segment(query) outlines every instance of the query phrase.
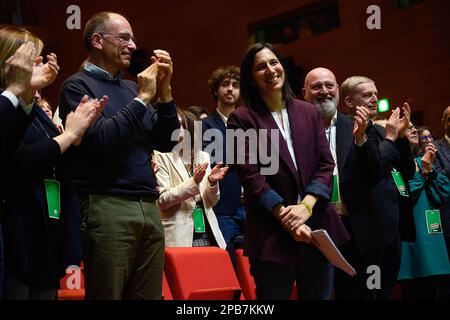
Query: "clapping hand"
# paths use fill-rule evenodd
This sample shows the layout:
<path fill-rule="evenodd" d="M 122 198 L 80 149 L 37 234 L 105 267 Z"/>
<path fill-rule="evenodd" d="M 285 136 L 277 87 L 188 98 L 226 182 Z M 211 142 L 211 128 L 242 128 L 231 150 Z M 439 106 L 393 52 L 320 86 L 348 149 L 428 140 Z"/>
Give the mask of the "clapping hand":
<path fill-rule="evenodd" d="M 433 143 L 428 143 L 425 147 L 425 153 L 421 159 L 422 165 L 422 174 L 427 174 L 431 172 L 432 170 L 432 166 L 435 159 L 436 152 L 436 148 Z"/>
<path fill-rule="evenodd" d="M 30 84 L 32 91 L 41 89 L 49 85 L 54 82 L 60 69 L 57 63 L 57 58 L 56 54 L 52 53 L 47 56 L 48 61 L 44 65 L 42 56 L 37 57 L 35 62 L 35 66 L 33 68 L 33 72 Z"/>
<path fill-rule="evenodd" d="M 404 116 L 399 119 L 398 138 L 403 138 L 408 127 L 409 127 L 410 121 L 411 110 L 409 105 L 406 101 L 403 105 L 402 109 L 403 115 Z"/>
<path fill-rule="evenodd" d="M 29 91 L 30 82 L 33 70 L 34 62 L 36 58 L 36 52 L 35 45 L 30 41 L 21 45 L 12 56 L 7 59 L 4 64 L 4 74 L 6 75 L 7 85 L 6 91 L 7 90 L 12 93 L 17 97 L 21 96 L 24 92 Z"/>
<path fill-rule="evenodd" d="M 151 57 L 151 62 L 158 67 L 158 75 L 157 79 L 159 94 L 160 92 L 160 97 L 162 102 L 168 102 L 172 100 L 171 89 L 171 80 L 173 72 L 173 63 L 170 54 L 166 51 L 158 49 L 153 51 L 155 55 Z"/>
<path fill-rule="evenodd" d="M 139 87 L 139 93 L 137 97 L 141 99 L 146 104 L 150 103 L 150 102 L 155 95 L 157 88 L 157 84 L 156 80 L 158 73 L 158 67 L 156 64 L 152 64 L 143 71 L 137 75 Z"/>
<path fill-rule="evenodd" d="M 205 175 L 207 167 L 208 167 L 208 163 L 204 163 L 195 166 L 193 177 L 196 184 L 199 185 L 203 179 Z"/>
<path fill-rule="evenodd" d="M 212 169 L 208 177 L 208 179 L 211 184 L 215 184 L 218 181 L 222 180 L 225 176 L 229 168 L 227 165 L 222 165 L 222 163 L 218 163 Z"/>
<path fill-rule="evenodd" d="M 354 125 L 353 134 L 355 138 L 356 143 L 359 144 L 364 140 L 365 132 L 369 122 L 368 121 L 370 118 L 370 111 L 365 107 L 361 106 L 357 106 L 356 109 L 356 115 L 354 119 Z"/>
<path fill-rule="evenodd" d="M 76 109 L 68 114 L 65 125 L 65 133 L 73 134 L 75 138 L 74 145 L 79 145 L 84 134 L 93 122 L 95 122 L 103 110 L 108 100 L 108 96 L 103 96 L 101 100 L 95 99 L 91 99 L 85 94 Z"/>

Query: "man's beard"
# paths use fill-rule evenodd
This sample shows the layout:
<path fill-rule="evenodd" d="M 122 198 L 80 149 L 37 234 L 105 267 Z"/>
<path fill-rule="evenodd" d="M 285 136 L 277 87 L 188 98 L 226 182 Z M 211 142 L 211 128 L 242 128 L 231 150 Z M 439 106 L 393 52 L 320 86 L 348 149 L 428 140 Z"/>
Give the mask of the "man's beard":
<path fill-rule="evenodd" d="M 337 105 L 338 103 L 337 98 L 336 96 L 329 100 L 324 100 L 322 101 L 314 100 L 314 103 L 318 108 L 321 114 L 325 119 L 329 119 L 333 117 L 337 109 Z"/>
<path fill-rule="evenodd" d="M 229 101 L 224 99 L 220 99 L 220 103 L 221 102 L 223 106 L 228 107 L 236 107 L 237 100 L 235 98 L 233 101 Z"/>

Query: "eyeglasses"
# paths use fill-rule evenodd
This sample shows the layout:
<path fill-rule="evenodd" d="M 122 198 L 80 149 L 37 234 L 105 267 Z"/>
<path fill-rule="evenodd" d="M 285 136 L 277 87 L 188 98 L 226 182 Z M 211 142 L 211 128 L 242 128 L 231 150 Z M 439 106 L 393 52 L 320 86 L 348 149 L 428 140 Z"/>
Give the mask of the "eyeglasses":
<path fill-rule="evenodd" d="M 424 136 L 420 136 L 419 139 L 421 141 L 425 141 L 429 140 L 433 141 L 434 139 L 432 135 L 422 135 Z"/>
<path fill-rule="evenodd" d="M 132 41 L 136 46 L 137 42 L 137 41 L 135 37 L 130 35 L 131 34 L 106 34 L 98 33 L 103 37 L 112 36 L 119 40 L 119 41 L 121 44 L 122 45 L 127 45 L 131 43 Z"/>
<path fill-rule="evenodd" d="M 418 130 L 416 129 L 418 128 L 413 125 L 409 126 L 406 130 L 406 131 L 410 132 L 414 130 Z"/>

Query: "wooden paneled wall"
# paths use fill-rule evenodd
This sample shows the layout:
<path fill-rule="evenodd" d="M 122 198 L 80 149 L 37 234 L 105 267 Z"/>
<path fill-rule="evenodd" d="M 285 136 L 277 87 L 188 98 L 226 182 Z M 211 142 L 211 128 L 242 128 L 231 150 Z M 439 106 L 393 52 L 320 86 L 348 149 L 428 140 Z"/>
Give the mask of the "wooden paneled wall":
<path fill-rule="evenodd" d="M 64 79 L 76 71 L 86 55 L 81 44 L 82 30 L 67 30 L 66 25 L 66 8 L 74 3 L 81 7 L 82 27 L 93 13 L 106 10 L 119 12 L 128 17 L 141 47 L 149 51 L 160 47 L 171 52 L 175 65 L 173 84 L 174 95 L 179 106 L 202 105 L 212 109 L 214 104 L 206 82 L 212 71 L 219 65 L 239 64 L 248 43 L 247 25 L 313 2 L 309 0 L 181 0 L 147 1 L 145 5 L 140 5 L 141 1 L 112 0 L 95 2 L 84 0 L 66 0 L 56 1 L 42 0 L 38 1 L 21 1 L 23 22 L 34 27 L 45 39 L 50 49 L 58 54 L 62 70 L 54 86 L 44 91 L 44 96 L 48 96 L 53 103 L 57 103 L 59 86 Z M 375 80 L 381 97 L 388 97 L 392 105 L 396 106 L 407 100 L 416 111 L 423 111 L 425 124 L 430 126 L 441 136 L 440 119 L 444 108 L 450 104 L 450 28 L 450 3 L 446 0 L 428 0 L 403 10 L 397 10 L 394 0 L 339 0 L 341 28 L 280 47 L 283 53 L 294 58 L 295 62 L 307 71 L 320 65 L 333 70 L 339 82 L 352 75 L 365 75 Z M 375 3 L 381 7 L 381 30 L 368 30 L 366 26 L 366 7 Z M 14 8 L 14 1 L 6 0 L 2 6 L 1 22 L 8 18 Z"/>

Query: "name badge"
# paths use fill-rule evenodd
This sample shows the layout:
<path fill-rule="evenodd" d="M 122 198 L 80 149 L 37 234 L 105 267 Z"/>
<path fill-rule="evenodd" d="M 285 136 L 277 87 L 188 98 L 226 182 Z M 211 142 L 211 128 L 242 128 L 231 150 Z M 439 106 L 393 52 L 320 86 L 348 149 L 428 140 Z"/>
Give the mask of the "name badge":
<path fill-rule="evenodd" d="M 53 219 L 60 219 L 60 185 L 59 181 L 51 179 L 44 179 L 44 180 L 46 195 L 48 210 L 48 216 Z"/>
<path fill-rule="evenodd" d="M 204 209 L 196 207 L 198 208 L 194 208 L 192 215 L 193 215 L 194 227 L 194 231 L 197 233 L 204 233 L 206 232 L 205 228 L 205 224 L 203 210 Z"/>
<path fill-rule="evenodd" d="M 337 175 L 333 175 L 333 181 L 332 190 L 331 203 L 335 204 L 339 202 L 340 202 L 340 197 L 338 185 L 338 179 Z"/>
<path fill-rule="evenodd" d="M 435 210 L 425 210 L 426 223 L 427 227 L 428 234 L 439 234 L 443 233 L 442 228 L 440 215 L 440 211 L 437 209 L 433 209 Z"/>
<path fill-rule="evenodd" d="M 401 195 L 405 197 L 409 197 L 409 195 L 404 181 L 402 176 L 400 172 L 395 169 L 394 168 L 391 172 L 394 182 L 400 194 Z"/>

